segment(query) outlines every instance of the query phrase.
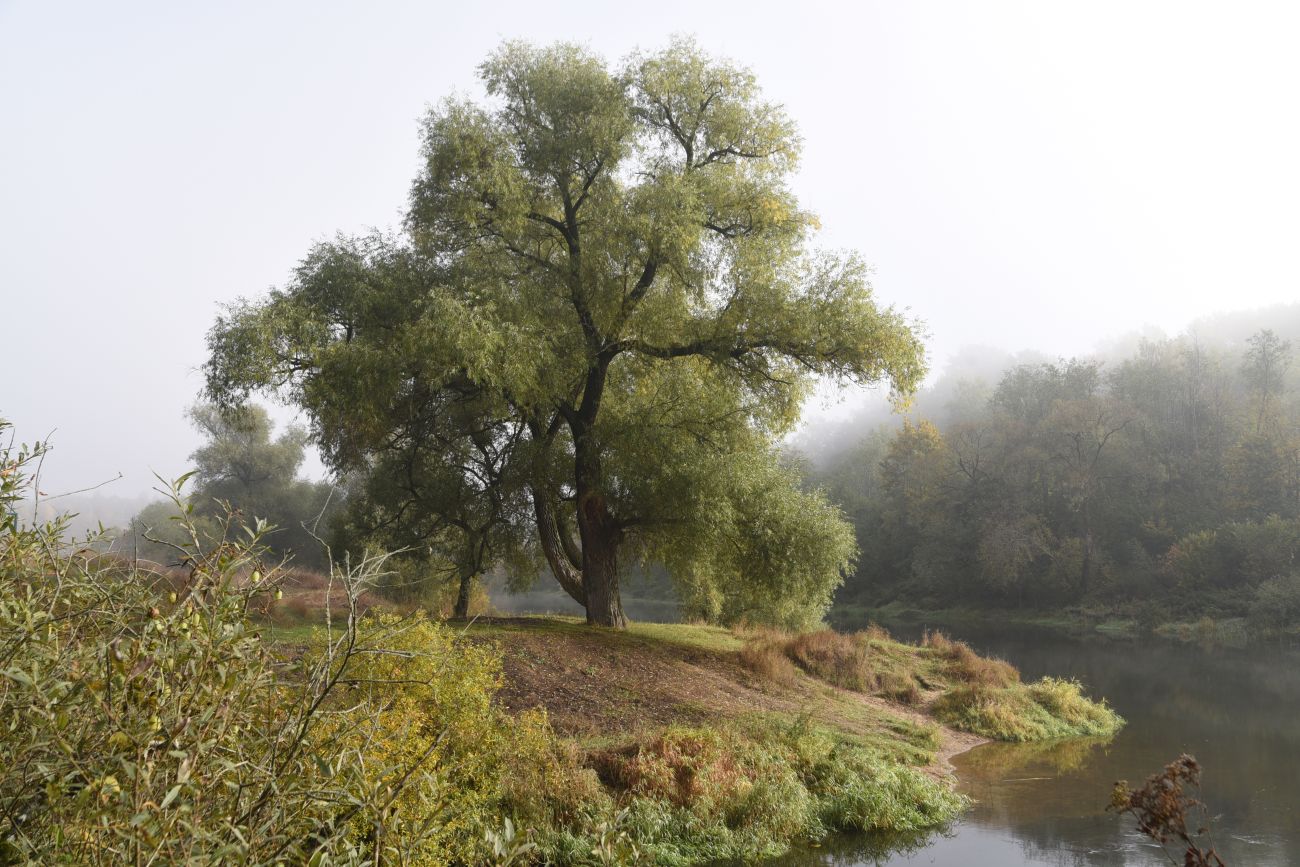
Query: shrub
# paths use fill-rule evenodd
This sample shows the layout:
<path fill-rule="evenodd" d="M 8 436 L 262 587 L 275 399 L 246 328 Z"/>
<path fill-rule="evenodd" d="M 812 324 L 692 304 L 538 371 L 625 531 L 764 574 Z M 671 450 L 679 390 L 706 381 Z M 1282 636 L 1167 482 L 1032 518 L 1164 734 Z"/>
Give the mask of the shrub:
<path fill-rule="evenodd" d="M 277 660 L 247 613 L 257 598 L 277 592 L 278 572 L 261 568 L 260 527 L 211 548 L 201 546 L 199 530 L 186 520 L 179 484 L 171 491 L 190 541 L 184 582 L 105 558 L 74 557 L 65 519 L 31 526 L 19 523 L 14 507 L 32 483 L 26 472 L 44 449 L 0 448 L 0 720 L 0 863 L 301 863 L 312 859 L 337 864 L 370 859 L 379 848 L 397 858 L 420 848 L 422 833 L 437 829 L 437 821 L 389 835 L 387 806 L 409 786 L 424 780 L 425 768 L 416 760 L 393 765 L 382 790 L 368 784 L 376 769 L 371 757 L 348 746 L 375 733 L 374 719 L 342 701 L 334 708 L 330 727 L 348 738 L 320 739 L 321 716 L 359 657 L 354 604 L 344 624 L 314 659 Z M 340 575 L 352 601 L 379 564 L 368 562 Z"/>
<path fill-rule="evenodd" d="M 340 750 L 365 766 L 364 784 L 371 792 L 393 792 L 386 806 L 382 829 L 373 824 L 373 817 L 358 817 L 353 823 L 353 838 L 377 847 L 385 844 L 379 835 L 419 841 L 406 845 L 405 863 L 428 865 L 474 862 L 486 857 L 486 832 L 494 825 L 506 763 L 512 755 L 510 730 L 491 702 L 500 686 L 500 659 L 491 647 L 459 641 L 450 629 L 419 614 L 405 618 L 383 614 L 365 621 L 343 682 L 350 689 L 340 702 L 347 705 L 348 715 L 318 726 L 312 739 L 313 751 Z M 425 766 L 429 772 L 407 780 L 410 767 Z M 367 724 L 359 727 L 348 718 L 360 714 Z"/>
<path fill-rule="evenodd" d="M 1138 820 L 1138 830 L 1157 843 L 1172 863 L 1176 863 L 1177 849 L 1182 848 L 1182 863 L 1188 867 L 1227 867 L 1215 850 L 1210 832 L 1210 813 L 1205 804 L 1188 790 L 1200 791 L 1201 769 L 1196 759 L 1186 753 L 1165 767 L 1162 773 L 1149 777 L 1143 786 L 1136 790 L 1131 789 L 1125 781 L 1116 782 L 1108 810 L 1130 815 Z M 1174 843 L 1174 851 L 1170 851 L 1169 843 Z"/>
<path fill-rule="evenodd" d="M 501 794 L 504 812 L 512 815 L 519 826 L 537 830 L 580 827 L 594 816 L 607 817 L 613 815 L 614 802 L 574 741 L 558 739 L 552 730 L 545 710 L 535 709 L 521 714 L 510 722 L 512 760 L 508 773 L 503 776 Z"/>

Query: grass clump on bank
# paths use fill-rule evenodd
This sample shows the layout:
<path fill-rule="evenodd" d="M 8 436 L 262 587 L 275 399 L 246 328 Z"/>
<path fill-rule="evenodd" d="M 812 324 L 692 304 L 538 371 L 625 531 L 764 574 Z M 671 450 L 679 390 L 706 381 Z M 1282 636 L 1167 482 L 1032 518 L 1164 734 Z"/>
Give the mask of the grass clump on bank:
<path fill-rule="evenodd" d="M 951 690 L 935 701 L 932 710 L 937 719 L 954 727 L 999 740 L 1017 742 L 1037 741 L 1079 737 L 1104 737 L 1114 734 L 1123 724 L 1123 719 L 1103 702 L 1095 702 L 1084 696 L 1078 681 L 1046 677 L 1036 682 L 1009 687 L 966 685 Z"/>
<path fill-rule="evenodd" d="M 621 809 L 615 818 L 649 864 L 687 864 L 720 859 L 748 860 L 781 854 L 795 840 L 817 840 L 835 831 L 909 831 L 931 828 L 955 818 L 965 802 L 948 788 L 917 769 L 883 759 L 872 750 L 802 719 L 786 726 L 764 719 L 717 728 L 671 726 L 650 741 L 596 757 L 599 775 L 618 795 Z M 579 854 L 584 844 L 563 836 L 542 845 L 560 861 Z"/>
<path fill-rule="evenodd" d="M 763 631 L 752 632 L 740 658 L 743 664 L 756 673 L 780 683 L 789 682 L 800 670 L 829 684 L 926 710 L 934 719 L 960 730 L 999 740 L 1021 742 L 1076 737 L 1103 737 L 1116 733 L 1124 721 L 1104 703 L 1086 698 L 1078 682 L 1051 678 L 1022 684 L 1018 670 L 1003 660 L 979 656 L 967 643 L 952 640 L 938 632 L 926 633 L 919 647 L 894 641 L 884 629 L 874 626 L 851 635 L 828 630 L 797 634 Z"/>
<path fill-rule="evenodd" d="M 887 633 L 875 628 L 850 634 L 828 629 L 793 634 L 769 629 L 752 630 L 746 633 L 747 642 L 740 652 L 741 662 L 752 671 L 779 683 L 792 683 L 800 670 L 814 678 L 839 687 L 857 692 L 878 694 L 904 704 L 919 704 L 923 691 L 915 672 L 898 653 L 880 653 L 882 643 L 888 641 Z"/>
<path fill-rule="evenodd" d="M 1023 742 L 1079 737 L 1105 737 L 1115 734 L 1123 724 L 1123 719 L 1102 701 L 1094 701 L 1083 695 L 1082 686 L 1077 681 L 1047 677 L 1029 684 L 1021 683 L 1018 671 L 1006 661 L 980 657 L 966 643 L 953 641 L 938 633 L 928 633 L 922 645 L 939 659 L 941 670 L 954 684 L 933 702 L 930 709 L 935 718 L 953 727 L 1002 741 Z"/>

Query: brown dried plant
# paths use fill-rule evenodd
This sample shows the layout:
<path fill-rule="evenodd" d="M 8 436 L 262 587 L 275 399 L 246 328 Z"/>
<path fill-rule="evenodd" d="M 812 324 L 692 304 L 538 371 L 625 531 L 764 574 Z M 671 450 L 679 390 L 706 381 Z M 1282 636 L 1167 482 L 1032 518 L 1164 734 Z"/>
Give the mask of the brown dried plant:
<path fill-rule="evenodd" d="M 1190 788 L 1200 791 L 1201 767 L 1193 756 L 1184 753 L 1176 760 L 1168 764 L 1161 773 L 1149 777 L 1143 786 L 1135 790 L 1130 788 L 1126 780 L 1115 783 L 1108 810 L 1130 814 L 1138 820 L 1138 830 L 1159 843 L 1174 864 L 1179 863 L 1168 846 L 1184 847 L 1182 863 L 1185 867 L 1227 867 L 1215 850 L 1210 832 L 1206 804 L 1186 791 Z M 1195 832 L 1189 829 L 1190 814 L 1200 814 Z"/>

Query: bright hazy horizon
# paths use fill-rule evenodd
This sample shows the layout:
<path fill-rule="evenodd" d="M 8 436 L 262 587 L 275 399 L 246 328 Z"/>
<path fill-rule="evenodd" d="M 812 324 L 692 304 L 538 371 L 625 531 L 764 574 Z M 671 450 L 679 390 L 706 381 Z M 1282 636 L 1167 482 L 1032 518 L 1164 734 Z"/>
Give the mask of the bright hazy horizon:
<path fill-rule="evenodd" d="M 505 39 L 578 41 L 615 62 L 634 49 L 662 47 L 673 33 L 692 33 L 705 49 L 751 66 L 768 96 L 786 106 L 805 139 L 797 194 L 823 221 L 822 245 L 857 250 L 874 265 L 877 296 L 924 321 L 934 370 L 971 344 L 1057 356 L 1088 353 L 1103 339 L 1151 327 L 1173 334 L 1200 317 L 1300 300 L 1300 261 L 1290 250 L 1300 232 L 1300 116 L 1290 109 L 1300 74 L 1300 7 L 1287 4 L 864 3 L 860 4 L 752 4 L 746 11 L 666 1 L 637 17 L 608 14 L 607 4 L 569 3 L 563 17 L 538 4 L 499 3 L 491 16 L 469 3 L 450 10 L 428 3 L 127 4 L 0 2 L 0 285 L 7 356 L 0 411 L 28 442 L 57 429 L 45 487 L 52 492 L 80 488 L 123 474 L 106 492 L 132 498 L 153 487 L 152 471 L 177 476 L 199 440 L 183 415 L 200 390 L 205 335 L 221 305 L 280 285 L 314 240 L 398 225 L 418 159 L 417 122 L 427 107 L 452 94 L 481 95 L 475 67 Z M 850 395 L 839 409 L 810 404 L 810 415 L 842 413 L 862 397 Z"/>

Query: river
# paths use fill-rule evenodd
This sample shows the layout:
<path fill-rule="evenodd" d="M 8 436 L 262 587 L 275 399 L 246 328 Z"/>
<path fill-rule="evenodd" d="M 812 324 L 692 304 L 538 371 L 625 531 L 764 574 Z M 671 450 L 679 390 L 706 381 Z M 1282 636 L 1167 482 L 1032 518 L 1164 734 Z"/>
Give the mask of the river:
<path fill-rule="evenodd" d="M 961 790 L 975 800 L 973 808 L 945 832 L 908 840 L 848 836 L 774 862 L 780 865 L 952 865 L 983 867 L 1170 864 L 1160 850 L 1134 830 L 1134 819 L 1104 811 L 1115 780 L 1139 782 L 1185 751 L 1194 755 L 1203 766 L 1202 798 L 1211 809 L 1214 844 L 1230 867 L 1300 864 L 1300 650 L 1271 643 L 1239 648 L 1200 646 L 1156 639 L 1134 640 L 1071 637 L 1029 627 L 965 627 L 944 629 L 983 653 L 1004 657 L 1019 667 L 1026 680 L 1049 674 L 1079 678 L 1092 696 L 1103 696 L 1128 720 L 1125 728 L 1109 742 L 1072 741 L 1034 745 L 987 744 L 955 759 Z M 918 638 L 921 626 L 891 627 L 898 638 Z"/>

